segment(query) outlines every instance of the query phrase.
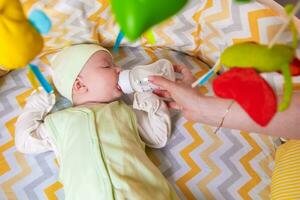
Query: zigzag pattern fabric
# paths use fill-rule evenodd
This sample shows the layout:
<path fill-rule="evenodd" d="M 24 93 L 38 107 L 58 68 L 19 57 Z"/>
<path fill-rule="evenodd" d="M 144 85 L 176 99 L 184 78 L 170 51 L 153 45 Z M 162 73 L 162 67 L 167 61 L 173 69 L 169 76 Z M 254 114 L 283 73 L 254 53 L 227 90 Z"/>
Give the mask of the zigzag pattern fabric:
<path fill-rule="evenodd" d="M 159 168 L 175 188 L 180 197 L 187 200 L 200 199 L 269 199 L 270 191 L 270 183 L 274 162 L 274 155 L 279 141 L 275 138 L 235 130 L 221 129 L 217 136 L 213 132 L 216 128 L 198 123 L 191 123 L 176 113 L 171 117 L 174 123 L 173 136 L 165 149 L 157 150 L 148 149 L 147 153 L 151 159 Z M 128 46 L 115 55 L 116 62 L 124 69 L 140 64 L 150 63 L 160 58 L 166 58 L 177 64 L 183 64 L 189 67 L 196 77 L 203 75 L 218 58 L 222 50 L 227 46 L 234 43 L 244 41 L 256 41 L 266 43 L 271 39 L 279 28 L 282 21 L 273 11 L 255 2 L 250 4 L 234 4 L 232 0 L 190 0 L 188 5 L 177 15 L 157 26 L 153 30 L 157 42 L 152 45 L 148 43 L 145 37 L 135 43 L 131 44 L 124 39 L 121 46 Z M 26 70 L 13 71 L 0 80 L 0 199 L 7 200 L 19 199 L 23 200 L 64 199 L 63 186 L 57 181 L 58 165 L 53 153 L 46 153 L 38 155 L 24 155 L 16 151 L 14 144 L 14 124 L 32 90 L 26 74 Z M 22 0 L 24 9 L 27 14 L 34 9 L 41 9 L 46 12 L 52 21 L 53 27 L 50 34 L 45 36 L 46 46 L 43 52 L 35 62 L 41 66 L 48 75 L 49 61 L 55 52 L 68 45 L 85 42 L 95 42 L 109 47 L 113 46 L 117 34 L 119 30 L 110 11 L 109 4 L 107 0 L 87 0 L 83 1 L 67 0 Z M 280 83 L 280 76 L 273 74 L 267 74 L 266 79 L 280 92 L 281 84 L 275 85 L 275 81 Z M 200 92 L 211 94 L 211 83 L 199 88 Z M 284 41 L 291 34 L 287 32 L 280 40 Z M 300 89 L 300 83 L 294 83 L 294 89 Z M 56 107 L 64 107 L 64 102 L 60 101 Z"/>
<path fill-rule="evenodd" d="M 271 175 L 274 163 L 275 138 L 231 130 L 223 129 L 216 136 L 213 132 L 216 128 L 201 124 L 188 122 L 177 113 L 173 113 L 174 130 L 172 138 L 166 147 L 161 150 L 154 150 L 148 149 L 148 155 L 173 185 L 182 199 L 267 199 Z M 1 124 L 5 124 L 1 129 L 1 140 L 0 153 L 1 157 L 0 180 L 1 186 L 0 199 L 20 199 L 24 200 L 59 199 L 64 199 L 63 186 L 57 181 L 58 165 L 52 152 L 36 155 L 24 155 L 16 151 L 14 144 L 14 123 L 32 90 L 26 75 L 26 70 L 13 71 L 5 77 L 0 91 L 1 113 Z M 126 69 L 138 64 L 145 64 L 160 58 L 166 58 L 177 64 L 183 64 L 189 67 L 197 77 L 208 70 L 207 65 L 196 58 L 176 52 L 161 49 L 153 50 L 149 48 L 141 49 L 128 47 L 121 50 L 119 54 L 115 56 L 117 63 Z M 200 88 L 200 92 L 208 92 L 209 86 Z M 64 107 L 63 102 L 59 101 L 57 107 Z M 46 66 L 45 64 L 40 62 L 40 65 Z"/>

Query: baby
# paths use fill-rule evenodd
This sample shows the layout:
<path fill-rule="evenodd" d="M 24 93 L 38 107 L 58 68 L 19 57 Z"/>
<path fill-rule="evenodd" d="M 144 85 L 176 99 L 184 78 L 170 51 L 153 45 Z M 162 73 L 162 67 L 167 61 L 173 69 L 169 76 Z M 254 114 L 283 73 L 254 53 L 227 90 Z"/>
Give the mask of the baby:
<path fill-rule="evenodd" d="M 165 146 L 171 132 L 170 117 L 166 105 L 155 95 L 151 93 L 135 93 L 134 98 L 133 109 L 118 99 L 123 95 L 118 84 L 118 75 L 120 70 L 114 63 L 110 52 L 101 46 L 90 44 L 82 44 L 65 48 L 52 61 L 53 73 L 53 82 L 60 94 L 72 102 L 73 107 L 47 115 L 55 103 L 55 98 L 53 94 L 46 94 L 45 92 L 33 93 L 29 98 L 23 112 L 19 117 L 16 124 L 15 144 L 18 150 L 24 153 L 41 153 L 47 151 L 54 151 L 58 159 L 60 168 L 59 177 L 64 186 L 66 200 L 105 200 L 114 199 L 147 200 L 159 200 L 178 199 L 176 194 L 162 174 L 148 158 L 144 150 L 145 144 L 151 147 L 158 148 Z"/>

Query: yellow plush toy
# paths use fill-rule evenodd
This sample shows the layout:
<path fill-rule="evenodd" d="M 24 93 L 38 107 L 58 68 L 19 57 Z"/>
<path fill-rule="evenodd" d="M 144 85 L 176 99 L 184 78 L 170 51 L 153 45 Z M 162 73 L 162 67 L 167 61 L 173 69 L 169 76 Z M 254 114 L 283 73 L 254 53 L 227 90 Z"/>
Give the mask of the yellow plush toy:
<path fill-rule="evenodd" d="M 26 17 L 24 13 L 21 5 L 19 0 L 0 0 L 0 74 L 6 71 L 19 68 L 24 67 L 40 53 L 43 47 L 43 41 L 42 37 L 34 27 L 30 23 Z"/>

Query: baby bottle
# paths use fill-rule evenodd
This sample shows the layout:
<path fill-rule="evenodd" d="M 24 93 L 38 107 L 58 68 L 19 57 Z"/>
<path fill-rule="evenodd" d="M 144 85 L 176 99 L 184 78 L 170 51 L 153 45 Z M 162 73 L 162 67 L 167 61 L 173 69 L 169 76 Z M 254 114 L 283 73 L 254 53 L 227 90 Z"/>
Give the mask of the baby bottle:
<path fill-rule="evenodd" d="M 148 92 L 158 88 L 158 87 L 148 81 L 148 76 L 153 75 L 163 76 L 164 77 L 172 81 L 175 81 L 175 74 L 173 68 L 173 66 L 171 62 L 165 59 L 161 59 L 149 65 L 142 65 L 134 67 L 132 70 L 124 70 L 120 72 L 119 77 L 119 81 L 118 83 L 121 89 L 124 93 L 129 94 L 135 92 Z"/>

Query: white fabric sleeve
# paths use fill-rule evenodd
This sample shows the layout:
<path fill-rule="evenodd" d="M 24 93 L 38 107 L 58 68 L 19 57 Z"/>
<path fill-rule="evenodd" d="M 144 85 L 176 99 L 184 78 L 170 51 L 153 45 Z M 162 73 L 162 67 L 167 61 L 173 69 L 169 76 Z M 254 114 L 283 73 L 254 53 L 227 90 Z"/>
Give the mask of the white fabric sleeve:
<path fill-rule="evenodd" d="M 15 125 L 15 143 L 17 150 L 23 153 L 40 153 L 48 151 L 53 150 L 53 146 L 51 142 L 44 123 L 43 124 L 43 120 L 46 115 L 52 108 L 55 103 L 55 98 L 54 94 L 47 94 L 45 91 L 41 90 L 40 93 L 34 92 L 31 95 L 27 100 L 26 104 L 23 111 L 19 117 Z"/>
<path fill-rule="evenodd" d="M 133 103 L 134 112 L 136 113 L 137 117 L 139 134 L 147 146 L 154 148 L 161 148 L 165 146 L 171 134 L 171 123 L 170 114 L 168 109 L 164 101 L 160 100 L 158 96 L 150 92 L 145 93 L 135 93 Z"/>

